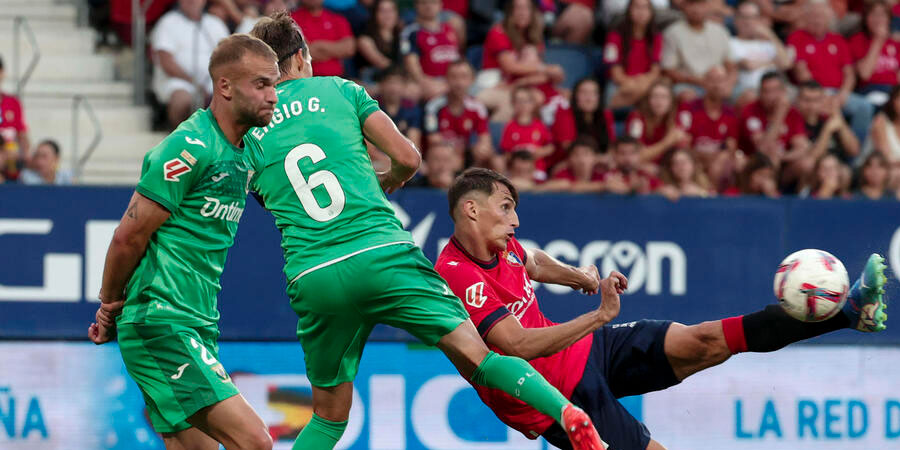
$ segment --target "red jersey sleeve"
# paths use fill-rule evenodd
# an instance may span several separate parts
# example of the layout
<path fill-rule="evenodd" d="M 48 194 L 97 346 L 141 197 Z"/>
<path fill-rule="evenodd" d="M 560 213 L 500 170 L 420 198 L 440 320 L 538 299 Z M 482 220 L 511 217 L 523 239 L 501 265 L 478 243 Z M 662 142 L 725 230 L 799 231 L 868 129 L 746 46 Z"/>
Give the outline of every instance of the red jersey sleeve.
<path fill-rule="evenodd" d="M 452 292 L 461 299 L 480 335 L 484 338 L 496 324 L 510 313 L 478 270 L 470 264 L 460 263 L 454 266 L 447 265 L 438 268 L 439 273 L 448 283 Z"/>
<path fill-rule="evenodd" d="M 349 22 L 343 15 L 334 13 L 333 17 L 335 28 L 335 40 L 341 40 L 348 37 L 353 37 L 352 29 Z"/>
<path fill-rule="evenodd" d="M 651 64 L 659 64 L 661 60 L 661 57 L 663 45 L 662 33 L 656 33 L 653 38 L 652 59 Z"/>
<path fill-rule="evenodd" d="M 499 68 L 498 56 L 503 52 L 513 50 L 512 44 L 509 38 L 500 26 L 498 25 L 491 28 L 486 37 L 482 60 L 482 69 Z"/>
<path fill-rule="evenodd" d="M 622 63 L 622 36 L 616 31 L 611 31 L 608 35 L 606 44 L 604 48 L 603 57 L 604 63 L 610 66 L 618 65 Z"/>
<path fill-rule="evenodd" d="M 550 131 L 555 142 L 562 145 L 572 142 L 575 138 L 577 134 L 573 111 L 569 108 L 558 108 Z"/>
<path fill-rule="evenodd" d="M 512 132 L 511 130 L 513 122 L 509 122 L 504 128 L 500 142 L 500 148 L 503 152 L 507 153 L 512 152 L 515 144 L 512 139 Z"/>
<path fill-rule="evenodd" d="M 614 142 L 616 138 L 615 126 L 615 122 L 613 114 L 610 109 L 604 109 L 604 115 L 607 128 L 607 139 L 610 144 Z M 605 149 L 600 149 L 601 152 L 605 151 Z"/>
<path fill-rule="evenodd" d="M 835 43 L 838 49 L 838 56 L 840 63 L 842 67 L 853 63 L 854 59 L 851 54 L 847 41 L 842 37 L 836 34 Z"/>

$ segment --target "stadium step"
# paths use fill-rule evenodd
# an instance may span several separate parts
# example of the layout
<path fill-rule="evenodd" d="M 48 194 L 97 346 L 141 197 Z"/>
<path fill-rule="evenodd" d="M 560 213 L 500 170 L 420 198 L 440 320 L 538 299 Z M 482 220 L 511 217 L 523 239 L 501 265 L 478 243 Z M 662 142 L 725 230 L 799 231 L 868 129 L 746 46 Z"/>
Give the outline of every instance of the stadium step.
<path fill-rule="evenodd" d="M 49 80 L 40 82 L 29 82 L 26 86 L 23 97 L 26 102 L 36 101 L 59 105 L 67 108 L 75 95 L 81 95 L 87 97 L 95 107 L 102 105 L 119 105 L 123 106 L 132 104 L 132 84 L 128 82 L 105 81 L 99 82 L 85 82 L 66 80 Z"/>
<path fill-rule="evenodd" d="M 76 81 L 99 81 L 113 79 L 115 59 L 110 55 L 101 55 L 87 54 L 85 55 L 46 55 L 42 56 L 28 84 L 37 84 L 47 81 L 55 80 Z"/>
<path fill-rule="evenodd" d="M 28 114 L 27 118 L 36 120 L 29 120 L 32 138 L 38 139 L 44 136 L 51 136 L 68 145 L 72 131 L 72 125 L 73 116 L 71 103 L 62 107 L 50 107 L 28 101 L 23 105 Z M 150 132 L 151 112 L 147 106 L 142 108 L 127 106 L 99 106 L 93 108 L 99 123 L 101 133 L 105 135 L 115 135 Z M 79 134 L 83 145 L 90 140 L 94 133 L 94 126 L 87 115 L 86 111 L 82 110 L 79 116 Z M 58 124 L 71 124 L 68 126 L 62 126 Z"/>
<path fill-rule="evenodd" d="M 23 16 L 28 18 L 29 22 L 61 22 L 74 23 L 77 17 L 77 8 L 73 4 L 34 3 L 12 2 L 0 1 L 0 17 L 5 18 L 13 18 L 19 16 Z"/>
<path fill-rule="evenodd" d="M 70 25 L 57 28 L 56 33 L 36 32 L 37 45 L 42 55 L 89 55 L 93 53 L 96 33 L 88 28 L 78 28 Z M 3 27 L 0 21 L 0 55 L 4 56 L 6 64 L 11 64 L 14 48 L 13 34 L 12 27 Z M 20 48 L 23 65 L 33 52 L 28 40 L 23 38 Z"/>

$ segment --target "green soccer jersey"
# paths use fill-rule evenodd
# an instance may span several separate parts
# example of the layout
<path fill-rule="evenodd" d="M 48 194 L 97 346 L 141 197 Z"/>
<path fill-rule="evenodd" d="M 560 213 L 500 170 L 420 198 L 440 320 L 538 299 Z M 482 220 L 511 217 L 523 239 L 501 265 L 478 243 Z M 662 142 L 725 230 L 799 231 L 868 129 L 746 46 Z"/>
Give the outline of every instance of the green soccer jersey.
<path fill-rule="evenodd" d="M 234 146 L 226 139 L 210 110 L 199 110 L 160 143 L 146 154 L 136 191 L 166 208 L 172 214 L 152 236 L 144 255 L 126 287 L 126 302 L 118 323 L 161 323 L 194 326 L 214 325 L 218 322 L 217 295 L 228 249 L 232 245 L 245 204 L 252 171 L 247 161 L 248 152 Z"/>
<path fill-rule="evenodd" d="M 362 125 L 368 117 L 379 109 L 377 104 L 358 84 L 336 77 L 313 77 L 282 82 L 277 87 L 279 101 L 271 123 L 265 127 L 252 129 L 244 138 L 248 150 L 252 150 L 255 169 L 259 172 L 250 187 L 262 197 L 266 208 L 273 213 L 282 235 L 282 246 L 285 258 L 285 274 L 289 283 L 309 272 L 369 249 L 400 242 L 412 242 L 412 236 L 403 229 L 379 184 L 368 155 L 362 132 Z"/>

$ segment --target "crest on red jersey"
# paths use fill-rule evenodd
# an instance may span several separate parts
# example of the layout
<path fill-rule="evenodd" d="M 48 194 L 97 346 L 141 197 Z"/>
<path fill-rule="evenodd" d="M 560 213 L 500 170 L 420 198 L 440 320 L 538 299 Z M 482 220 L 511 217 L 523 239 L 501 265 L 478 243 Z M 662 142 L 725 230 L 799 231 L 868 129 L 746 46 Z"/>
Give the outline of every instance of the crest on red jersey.
<path fill-rule="evenodd" d="M 513 252 L 508 251 L 506 257 L 507 262 L 512 266 L 517 267 L 521 267 L 524 265 L 523 264 L 517 255 Z"/>

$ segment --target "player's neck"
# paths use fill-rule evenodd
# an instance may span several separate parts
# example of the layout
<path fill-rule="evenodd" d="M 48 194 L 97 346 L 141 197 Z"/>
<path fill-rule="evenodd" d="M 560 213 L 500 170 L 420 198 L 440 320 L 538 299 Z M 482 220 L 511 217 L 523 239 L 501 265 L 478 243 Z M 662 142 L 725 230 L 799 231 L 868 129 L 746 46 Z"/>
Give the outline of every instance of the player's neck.
<path fill-rule="evenodd" d="M 491 261 L 495 255 L 490 249 L 487 242 L 479 237 L 474 231 L 464 229 L 458 226 L 453 235 L 459 245 L 471 256 L 481 261 Z"/>
<path fill-rule="evenodd" d="M 233 145 L 237 147 L 242 147 L 242 139 L 250 127 L 246 125 L 242 125 L 237 123 L 231 111 L 225 106 L 215 101 L 215 98 L 211 103 L 209 108 L 220 129 L 228 141 Z"/>

